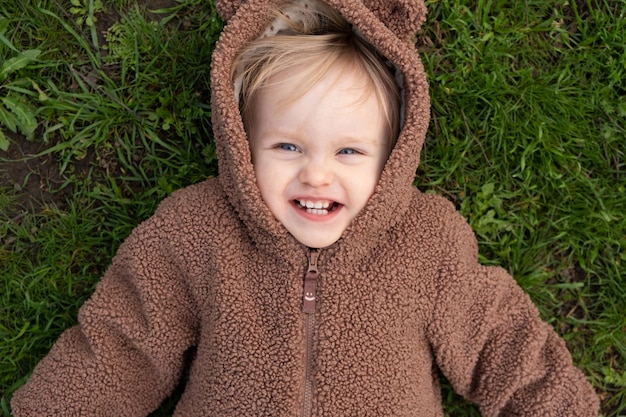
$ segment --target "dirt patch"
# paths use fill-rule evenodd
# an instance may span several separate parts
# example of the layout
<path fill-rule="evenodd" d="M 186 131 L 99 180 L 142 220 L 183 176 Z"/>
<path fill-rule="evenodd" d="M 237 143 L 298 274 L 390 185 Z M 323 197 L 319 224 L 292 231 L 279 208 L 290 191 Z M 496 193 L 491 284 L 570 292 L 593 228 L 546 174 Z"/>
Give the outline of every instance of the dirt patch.
<path fill-rule="evenodd" d="M 40 142 L 29 141 L 22 135 L 6 132 L 12 141 L 7 152 L 0 151 L 0 188 L 15 192 L 18 204 L 24 207 L 37 207 L 43 204 L 51 204 L 61 207 L 65 207 L 66 199 L 74 193 L 72 184 L 67 184 L 60 172 L 60 164 L 54 154 L 42 154 L 48 146 Z M 75 175 L 86 176 L 93 159 L 93 155 L 88 155 L 84 159 L 76 162 L 73 167 Z"/>

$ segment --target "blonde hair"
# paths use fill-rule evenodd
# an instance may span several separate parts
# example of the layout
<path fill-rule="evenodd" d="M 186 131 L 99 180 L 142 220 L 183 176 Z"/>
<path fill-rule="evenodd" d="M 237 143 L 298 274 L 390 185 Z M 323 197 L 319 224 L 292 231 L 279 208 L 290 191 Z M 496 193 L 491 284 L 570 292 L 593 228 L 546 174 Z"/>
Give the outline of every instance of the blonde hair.
<path fill-rule="evenodd" d="M 231 70 L 231 77 L 240 89 L 239 105 L 245 127 L 249 134 L 251 119 L 251 104 L 260 90 L 269 85 L 276 76 L 291 72 L 302 81 L 298 90 L 293 92 L 293 100 L 297 100 L 319 82 L 330 70 L 338 65 L 347 70 L 351 70 L 365 77 L 367 81 L 364 100 L 373 92 L 376 96 L 385 116 L 389 137 L 389 151 L 394 147 L 400 128 L 400 92 L 391 68 L 385 64 L 384 58 L 368 43 L 353 31 L 351 24 L 336 11 L 322 2 L 313 0 L 289 3 L 272 11 L 274 22 L 261 37 L 249 43 L 237 56 Z"/>

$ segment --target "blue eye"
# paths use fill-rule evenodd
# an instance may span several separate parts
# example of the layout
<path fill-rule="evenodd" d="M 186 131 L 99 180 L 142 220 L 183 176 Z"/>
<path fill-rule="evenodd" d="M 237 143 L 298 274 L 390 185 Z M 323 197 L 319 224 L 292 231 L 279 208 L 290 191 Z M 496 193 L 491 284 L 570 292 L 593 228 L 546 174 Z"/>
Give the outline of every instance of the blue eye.
<path fill-rule="evenodd" d="M 346 155 L 352 155 L 360 153 L 356 150 L 352 148 L 344 148 L 346 149 L 341 149 L 339 152 L 339 154 Z"/>
<path fill-rule="evenodd" d="M 298 149 L 295 145 L 288 143 L 282 143 L 277 145 L 277 148 L 283 150 L 291 152 L 297 152 L 298 150 Z"/>

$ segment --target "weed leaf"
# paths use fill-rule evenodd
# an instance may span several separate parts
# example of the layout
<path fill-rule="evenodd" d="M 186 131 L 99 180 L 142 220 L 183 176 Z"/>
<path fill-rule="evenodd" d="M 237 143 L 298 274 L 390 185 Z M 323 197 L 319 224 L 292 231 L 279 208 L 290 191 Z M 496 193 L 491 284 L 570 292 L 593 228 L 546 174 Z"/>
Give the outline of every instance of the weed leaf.
<path fill-rule="evenodd" d="M 5 151 L 5 153 L 8 149 L 10 143 L 8 139 L 0 129 L 0 150 Z"/>
<path fill-rule="evenodd" d="M 5 97 L 1 100 L 7 108 L 16 116 L 17 126 L 20 132 L 26 136 L 28 140 L 32 140 L 37 125 L 37 121 L 34 115 L 34 113 L 26 103 L 14 99 L 10 97 Z"/>
<path fill-rule="evenodd" d="M 41 54 L 40 50 L 33 49 L 21 52 L 18 56 L 5 61 L 0 70 L 0 81 L 4 80 L 7 76 L 16 71 L 25 67 L 36 59 Z"/>
<path fill-rule="evenodd" d="M 9 112 L 4 106 L 0 105 L 0 124 L 4 125 L 5 126 L 11 131 L 14 133 L 18 132 L 17 131 L 17 122 L 14 115 Z"/>

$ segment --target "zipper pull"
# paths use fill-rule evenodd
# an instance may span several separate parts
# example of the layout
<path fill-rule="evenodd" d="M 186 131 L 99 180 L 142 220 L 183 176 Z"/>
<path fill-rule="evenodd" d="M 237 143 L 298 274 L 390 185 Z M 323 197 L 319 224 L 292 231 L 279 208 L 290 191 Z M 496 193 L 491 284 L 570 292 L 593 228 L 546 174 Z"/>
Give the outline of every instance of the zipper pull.
<path fill-rule="evenodd" d="M 304 283 L 303 306 L 303 312 L 307 314 L 314 314 L 316 311 L 316 288 L 319 275 L 317 267 L 317 263 L 319 255 L 319 251 L 316 249 L 308 249 L 308 268 L 305 276 Z"/>

